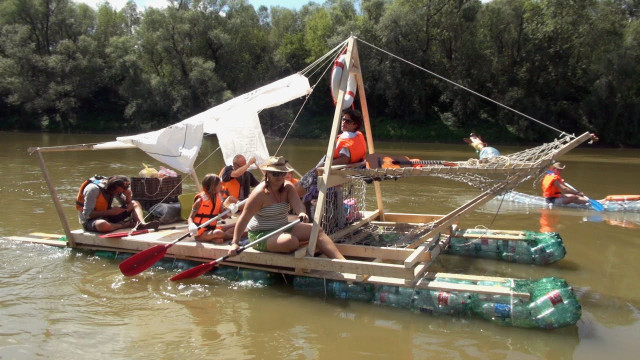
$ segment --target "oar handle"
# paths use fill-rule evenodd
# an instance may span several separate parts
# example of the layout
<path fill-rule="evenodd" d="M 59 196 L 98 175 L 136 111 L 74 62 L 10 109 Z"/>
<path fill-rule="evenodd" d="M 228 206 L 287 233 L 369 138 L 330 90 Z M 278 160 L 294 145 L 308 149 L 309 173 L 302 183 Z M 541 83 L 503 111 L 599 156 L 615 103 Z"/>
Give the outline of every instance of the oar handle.
<path fill-rule="evenodd" d="M 216 264 L 221 262 L 231 257 L 239 254 L 246 249 L 255 245 L 260 242 L 264 241 L 270 237 L 296 225 L 302 221 L 299 219 L 291 223 L 290 223 L 283 227 L 271 232 L 252 242 L 237 249 L 235 255 L 228 254 L 221 257 L 208 263 L 204 263 L 192 268 L 182 272 L 170 278 L 171 281 L 176 281 L 185 279 L 189 279 L 198 277 L 211 270 Z"/>
<path fill-rule="evenodd" d="M 237 249 L 236 251 L 236 255 L 240 254 L 242 252 L 248 248 L 252 247 L 257 244 L 267 239 L 272 236 L 280 233 L 292 227 L 301 222 L 301 221 L 302 220 L 298 219 L 296 221 L 292 222 L 281 228 L 273 231 L 271 233 L 267 234 L 256 240 Z M 222 261 L 227 260 L 225 259 L 230 256 L 226 254 L 226 258 L 222 257 L 225 258 L 219 261 Z"/>

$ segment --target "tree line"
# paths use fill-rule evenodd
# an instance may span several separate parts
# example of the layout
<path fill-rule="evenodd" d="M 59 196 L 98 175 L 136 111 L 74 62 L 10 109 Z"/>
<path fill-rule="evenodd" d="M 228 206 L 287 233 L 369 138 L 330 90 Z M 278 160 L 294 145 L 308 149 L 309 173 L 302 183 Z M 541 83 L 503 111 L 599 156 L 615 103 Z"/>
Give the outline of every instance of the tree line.
<path fill-rule="evenodd" d="M 640 0 L 495 0 L 485 3 L 478 0 L 328 0 L 321 4 L 310 2 L 297 10 L 278 7 L 254 7 L 243 0 L 172 0 L 167 8 L 139 10 L 132 1 L 118 11 L 105 2 L 97 9 L 69 0 L 3 0 L 0 6 L 0 130 L 101 131 L 131 132 L 153 130 L 181 120 L 269 82 L 299 71 L 352 34 L 417 66 L 411 66 L 375 48 L 359 44 L 369 109 L 376 138 L 418 141 L 458 141 L 471 130 L 495 141 L 538 142 L 557 136 L 557 132 L 420 70 L 427 69 L 567 133 L 596 132 L 605 144 L 640 146 Z M 328 92 L 328 74 L 308 103 L 293 130 L 294 137 L 326 136 L 333 106 Z M 294 118 L 298 104 L 267 111 L 262 116 L 264 133 L 281 137 L 288 128 L 281 120 Z"/>

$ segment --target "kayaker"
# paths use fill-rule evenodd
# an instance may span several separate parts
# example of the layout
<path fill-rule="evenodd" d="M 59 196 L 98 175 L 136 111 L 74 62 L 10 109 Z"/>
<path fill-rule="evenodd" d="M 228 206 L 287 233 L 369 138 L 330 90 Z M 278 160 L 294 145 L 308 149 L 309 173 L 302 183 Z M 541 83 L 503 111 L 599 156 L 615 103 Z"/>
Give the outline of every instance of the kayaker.
<path fill-rule="evenodd" d="M 220 244 L 232 238 L 234 225 L 218 226 L 216 220 L 203 228 L 198 229 L 198 226 L 215 217 L 226 209 L 230 209 L 232 214 L 236 212 L 237 208 L 235 204 L 236 198 L 228 197 L 223 201 L 221 178 L 214 174 L 207 174 L 202 181 L 202 191 L 195 196 L 191 212 L 187 220 L 189 227 L 189 231 L 196 241 L 205 241 Z"/>
<path fill-rule="evenodd" d="M 254 248 L 261 251 L 284 253 L 290 253 L 307 244 L 309 241 L 313 225 L 308 223 L 309 219 L 302 203 L 292 184 L 285 180 L 285 175 L 294 170 L 283 157 L 271 157 L 260 167 L 265 173 L 264 180 L 256 187 L 250 195 L 242 213 L 236 223 L 229 253 L 232 257 L 239 246 L 239 242 L 245 229 L 248 229 L 249 241 L 253 241 L 267 234 L 288 224 L 288 214 L 291 207 L 302 221 L 286 231 L 255 245 Z M 317 241 L 317 249 L 330 258 L 345 259 L 332 241 L 321 229 Z"/>
<path fill-rule="evenodd" d="M 475 134 L 476 133 L 471 133 L 469 138 L 464 138 L 463 140 L 475 149 L 477 154 L 480 160 L 482 160 L 501 156 L 500 152 L 496 148 L 488 146 L 488 144 L 482 141 L 481 137 Z"/>
<path fill-rule="evenodd" d="M 564 180 L 561 176 L 561 173 L 565 167 L 565 165 L 557 161 L 556 163 L 552 164 L 541 181 L 542 195 L 548 204 L 557 205 L 572 204 L 570 203 L 579 204 L 584 204 L 588 203 L 588 199 L 582 192 L 578 192 L 573 190 L 564 184 Z"/>
<path fill-rule="evenodd" d="M 148 223 L 144 222 L 143 209 L 139 202 L 132 199 L 129 179 L 122 175 L 115 175 L 108 178 L 96 176 L 85 181 L 81 186 L 77 194 L 76 207 L 79 212 L 79 221 L 85 231 L 96 232 L 108 232 L 124 228 L 136 227 L 136 230 L 149 229 L 157 229 L 160 223 L 155 220 Z M 118 202 L 119 206 L 113 208 L 112 204 L 114 199 Z"/>

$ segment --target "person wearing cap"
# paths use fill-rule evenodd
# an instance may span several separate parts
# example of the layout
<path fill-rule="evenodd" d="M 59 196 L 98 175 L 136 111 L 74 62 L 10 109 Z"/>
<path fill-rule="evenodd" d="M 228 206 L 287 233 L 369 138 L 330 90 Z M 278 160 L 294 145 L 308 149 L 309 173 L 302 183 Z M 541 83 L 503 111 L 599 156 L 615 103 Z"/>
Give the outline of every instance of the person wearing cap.
<path fill-rule="evenodd" d="M 577 204 L 584 204 L 588 203 L 588 199 L 580 192 L 578 192 L 565 185 L 564 181 L 561 176 L 561 172 L 565 167 L 565 165 L 557 161 L 556 163 L 552 164 L 541 181 L 542 193 L 547 203 L 554 205 L 561 205 L 574 203 Z"/>
<path fill-rule="evenodd" d="M 144 219 L 142 207 L 138 201 L 132 200 L 132 195 L 129 178 L 122 175 L 115 175 L 108 178 L 100 177 L 94 177 L 87 180 L 80 186 L 76 201 L 76 207 L 79 212 L 79 221 L 85 231 L 96 232 L 108 232 L 128 227 L 136 226 L 137 230 L 148 229 L 157 229 L 160 223 L 156 220 L 146 223 Z M 113 208 L 112 203 L 114 199 L 121 205 Z"/>
<path fill-rule="evenodd" d="M 240 239 L 246 227 L 248 231 L 250 243 L 263 236 L 288 224 L 288 214 L 291 207 L 294 211 L 302 221 L 289 229 L 255 245 L 254 248 L 261 251 L 284 253 L 290 253 L 308 243 L 311 234 L 312 224 L 308 223 L 309 219 L 302 203 L 293 185 L 285 180 L 285 175 L 294 170 L 283 157 L 271 157 L 260 167 L 265 173 L 263 181 L 252 191 L 236 224 L 229 252 L 231 256 L 235 255 L 238 248 Z M 345 259 L 332 241 L 321 229 L 317 241 L 317 247 L 324 254 L 330 258 Z"/>
<path fill-rule="evenodd" d="M 476 133 L 471 133 L 469 138 L 462 139 L 467 143 L 475 149 L 478 156 L 480 160 L 487 159 L 495 157 L 499 157 L 501 154 L 496 148 L 488 146 L 488 144 L 482 141 L 481 137 L 475 134 Z"/>

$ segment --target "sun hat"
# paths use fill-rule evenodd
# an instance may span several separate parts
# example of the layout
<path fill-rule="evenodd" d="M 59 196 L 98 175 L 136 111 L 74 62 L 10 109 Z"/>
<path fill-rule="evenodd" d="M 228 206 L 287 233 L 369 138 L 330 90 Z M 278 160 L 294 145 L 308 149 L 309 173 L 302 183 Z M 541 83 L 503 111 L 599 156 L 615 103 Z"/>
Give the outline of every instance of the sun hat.
<path fill-rule="evenodd" d="M 265 171 L 291 172 L 293 169 L 285 158 L 281 156 L 279 157 L 272 156 L 265 161 L 260 168 Z"/>
<path fill-rule="evenodd" d="M 556 168 L 561 170 L 565 168 L 565 165 L 560 162 L 557 162 L 553 164 L 552 167 Z"/>

